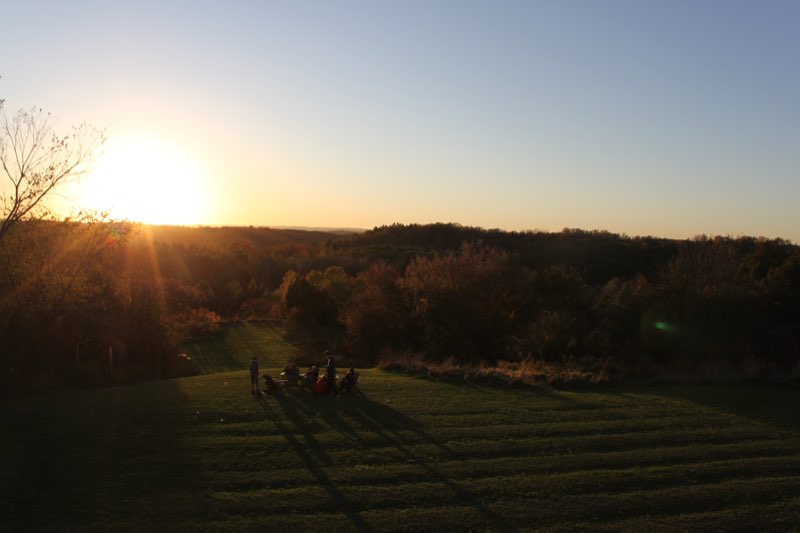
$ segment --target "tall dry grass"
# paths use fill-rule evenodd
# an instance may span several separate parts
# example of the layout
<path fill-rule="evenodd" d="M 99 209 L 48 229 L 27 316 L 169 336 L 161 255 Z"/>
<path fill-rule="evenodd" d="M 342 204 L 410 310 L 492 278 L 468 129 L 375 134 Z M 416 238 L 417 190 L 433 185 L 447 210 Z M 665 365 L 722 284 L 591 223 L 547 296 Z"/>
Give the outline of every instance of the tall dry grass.
<path fill-rule="evenodd" d="M 384 353 L 379 359 L 379 368 L 416 374 L 481 381 L 497 381 L 512 384 L 543 385 L 559 386 L 564 385 L 596 384 L 625 381 L 695 384 L 780 383 L 787 384 L 800 383 L 800 362 L 789 369 L 768 364 L 754 357 L 736 362 L 717 360 L 695 362 L 685 361 L 663 365 L 645 356 L 635 363 L 625 364 L 611 358 L 568 358 L 563 361 L 553 362 L 530 358 L 520 361 L 498 361 L 496 365 L 485 364 L 460 364 L 453 358 L 437 361 L 426 360 L 423 355 L 414 353 Z"/>
<path fill-rule="evenodd" d="M 440 361 L 428 361 L 420 354 L 411 353 L 397 354 L 384 354 L 380 357 L 378 367 L 385 370 L 422 374 L 439 377 L 460 378 L 466 380 L 489 381 L 499 381 L 511 384 L 546 385 L 593 383 L 604 383 L 610 381 L 608 360 L 596 361 L 569 361 L 561 363 L 555 363 L 531 359 L 520 361 L 500 361 L 494 366 L 486 363 L 469 365 L 457 363 L 453 357 Z"/>

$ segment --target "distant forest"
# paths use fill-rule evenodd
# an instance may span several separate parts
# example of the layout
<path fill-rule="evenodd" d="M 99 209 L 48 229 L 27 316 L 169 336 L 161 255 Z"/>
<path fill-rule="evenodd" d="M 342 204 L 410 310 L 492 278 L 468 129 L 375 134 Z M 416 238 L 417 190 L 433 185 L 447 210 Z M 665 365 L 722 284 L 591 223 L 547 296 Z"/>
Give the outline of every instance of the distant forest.
<path fill-rule="evenodd" d="M 125 223 L 31 221 L 19 224 L 0 244 L 0 386 L 7 392 L 62 386 L 127 382 L 192 373 L 191 362 L 178 357 L 182 341 L 215 334 L 226 320 L 279 320 L 301 350 L 301 360 L 327 349 L 336 352 L 347 363 L 366 366 L 407 362 L 468 368 L 528 363 L 548 368 L 573 368 L 599 381 L 620 379 L 796 381 L 800 374 L 800 248 L 781 239 L 710 237 L 676 240 L 567 229 L 559 233 L 499 231 L 449 224 L 383 226 L 358 234 L 245 227 L 201 228 L 137 226 Z"/>

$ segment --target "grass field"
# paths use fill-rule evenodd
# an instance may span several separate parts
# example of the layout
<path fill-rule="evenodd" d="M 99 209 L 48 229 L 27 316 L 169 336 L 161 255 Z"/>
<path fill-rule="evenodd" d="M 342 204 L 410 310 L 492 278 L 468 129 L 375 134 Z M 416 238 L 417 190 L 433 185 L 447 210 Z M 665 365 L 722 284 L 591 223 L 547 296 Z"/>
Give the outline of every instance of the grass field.
<path fill-rule="evenodd" d="M 363 397 L 321 397 L 300 393 L 252 398 L 245 366 L 251 349 L 275 375 L 292 346 L 280 342 L 279 330 L 263 325 L 240 325 L 204 345 L 205 356 L 191 346 L 196 361 L 205 357 L 208 370 L 239 364 L 237 370 L 118 388 L 57 392 L 7 401 L 0 406 L 0 530 L 7 530 L 272 530 L 592 530 L 658 531 L 713 530 L 797 530 L 800 526 L 800 406 L 797 390 L 752 387 L 622 386 L 571 391 L 480 385 L 362 369 Z"/>

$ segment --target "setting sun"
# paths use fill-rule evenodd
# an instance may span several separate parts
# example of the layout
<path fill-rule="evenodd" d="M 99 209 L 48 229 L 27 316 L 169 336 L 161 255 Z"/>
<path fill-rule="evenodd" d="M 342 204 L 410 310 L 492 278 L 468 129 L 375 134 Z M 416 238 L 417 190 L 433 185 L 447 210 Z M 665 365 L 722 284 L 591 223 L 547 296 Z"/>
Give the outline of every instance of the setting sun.
<path fill-rule="evenodd" d="M 208 172 L 182 147 L 154 137 L 128 137 L 109 141 L 90 175 L 79 184 L 80 203 L 86 208 L 109 211 L 113 218 L 156 224 L 188 225 L 206 223 L 210 204 Z"/>

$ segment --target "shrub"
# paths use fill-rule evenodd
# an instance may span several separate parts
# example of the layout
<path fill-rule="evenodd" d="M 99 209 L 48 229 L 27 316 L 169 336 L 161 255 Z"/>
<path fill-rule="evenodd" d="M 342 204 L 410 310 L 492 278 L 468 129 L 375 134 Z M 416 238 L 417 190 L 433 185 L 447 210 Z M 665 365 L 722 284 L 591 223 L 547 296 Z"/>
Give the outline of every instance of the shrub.
<path fill-rule="evenodd" d="M 220 330 L 221 317 L 214 312 L 206 308 L 191 308 L 179 314 L 176 318 L 176 328 L 180 336 L 186 338 L 193 338 L 207 336 L 215 333 Z"/>

